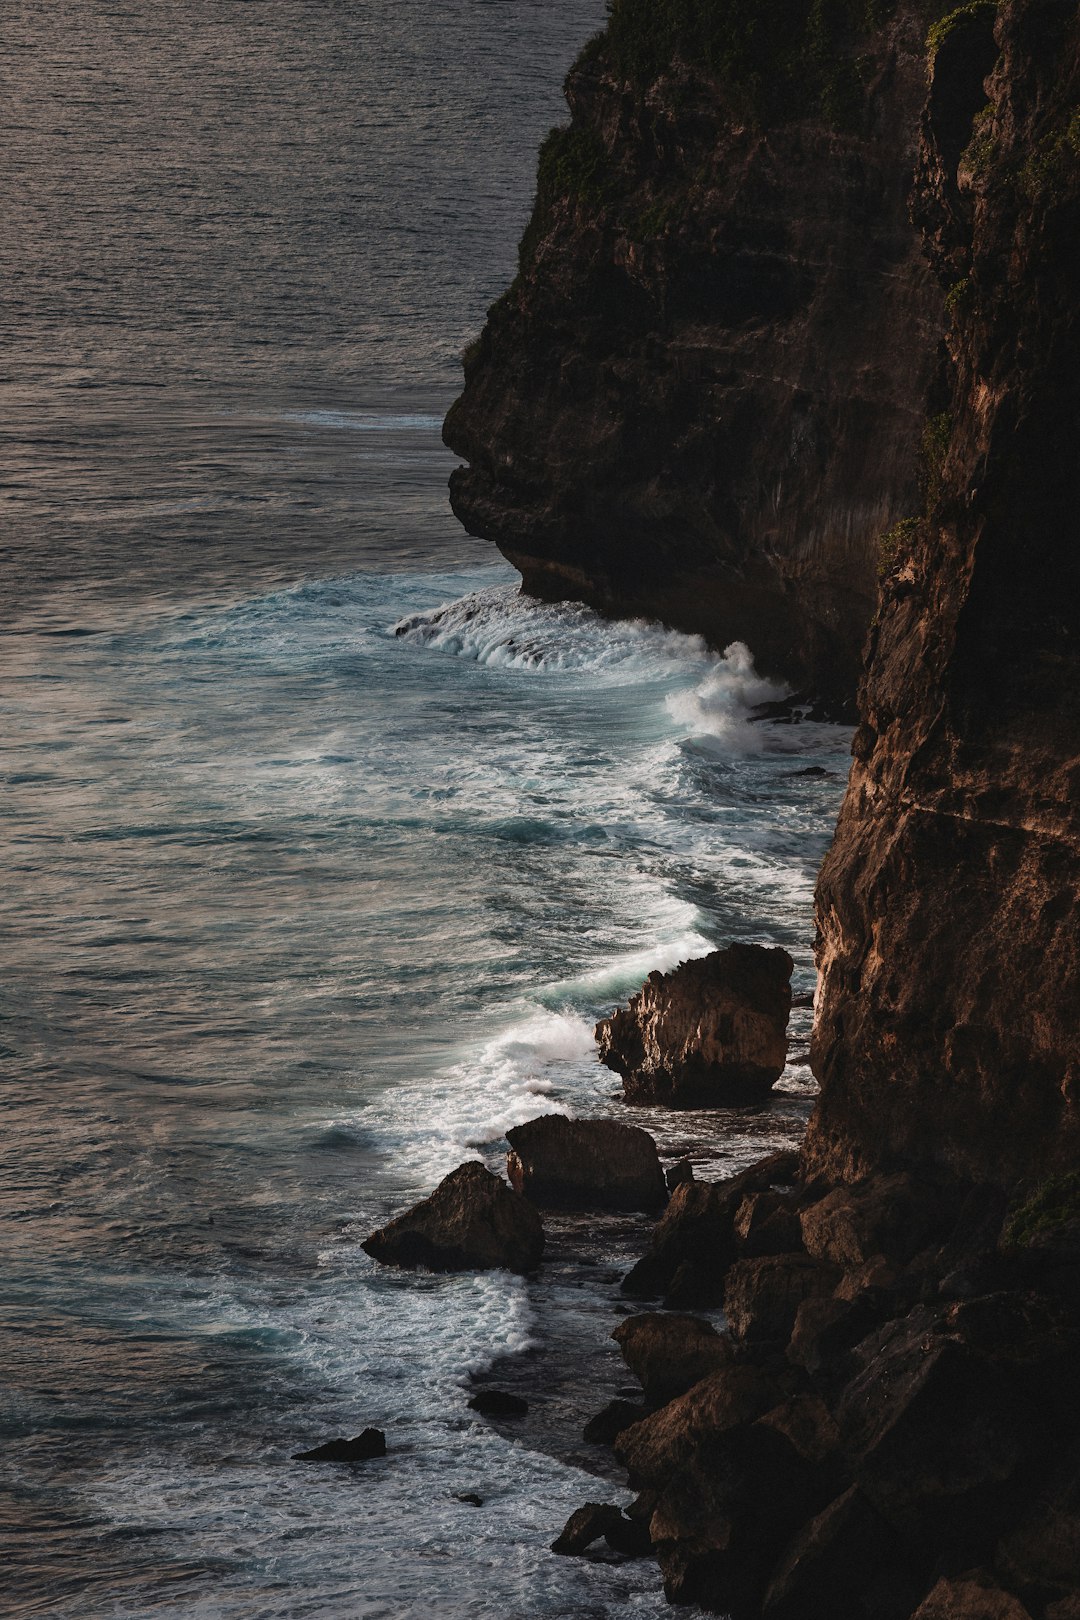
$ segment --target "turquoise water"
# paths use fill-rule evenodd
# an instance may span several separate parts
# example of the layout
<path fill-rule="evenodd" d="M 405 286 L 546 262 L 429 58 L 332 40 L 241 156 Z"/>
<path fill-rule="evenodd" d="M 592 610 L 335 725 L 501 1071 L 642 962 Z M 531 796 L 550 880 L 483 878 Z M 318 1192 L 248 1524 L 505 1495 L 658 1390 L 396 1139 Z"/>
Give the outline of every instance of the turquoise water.
<path fill-rule="evenodd" d="M 3 887 L 0 896 L 0 1062 L 3 1074 L 0 1480 L 7 1613 L 74 1616 L 653 1617 L 665 1610 L 655 1567 L 556 1560 L 546 1549 L 568 1513 L 587 1497 L 624 1498 L 579 1427 L 625 1377 L 608 1343 L 620 1270 L 647 1235 L 642 1222 L 563 1224 L 542 1277 L 408 1278 L 377 1270 L 358 1246 L 366 1232 L 469 1155 L 499 1165 L 507 1127 L 546 1108 L 622 1112 L 614 1077 L 596 1064 L 590 1028 L 649 971 L 734 937 L 786 944 L 810 988 L 811 890 L 846 772 L 846 737 L 832 728 L 751 726 L 747 706 L 767 694 L 744 650 L 721 657 L 689 638 L 522 599 L 511 571 L 451 520 L 439 423 L 458 386 L 457 354 L 511 274 L 541 131 L 558 116 L 561 74 L 602 13 L 600 3 L 366 6 L 279 0 L 137 8 L 68 0 L 52 9 L 22 8 L 0 42 L 10 93 L 5 102 L 0 525 Z M 803 1009 L 783 1090 L 766 1110 L 701 1116 L 625 1110 L 710 1175 L 798 1135 L 810 1104 Z M 293 1464 L 297 1448 L 370 1424 L 386 1429 L 389 1457 L 355 1471 Z M 534 1410 L 514 1438 L 467 1411 L 470 1379 L 487 1369 L 529 1391 Z"/>

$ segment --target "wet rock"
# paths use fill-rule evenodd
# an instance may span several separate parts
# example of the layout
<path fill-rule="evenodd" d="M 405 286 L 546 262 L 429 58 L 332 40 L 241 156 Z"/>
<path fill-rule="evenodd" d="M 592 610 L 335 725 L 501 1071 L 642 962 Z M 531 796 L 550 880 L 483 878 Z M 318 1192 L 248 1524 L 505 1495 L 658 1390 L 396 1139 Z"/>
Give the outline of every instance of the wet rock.
<path fill-rule="evenodd" d="M 837 1267 L 812 1260 L 805 1255 L 781 1255 L 736 1261 L 727 1274 L 724 1305 L 731 1333 L 735 1339 L 756 1344 L 772 1343 L 782 1347 L 789 1341 L 799 1309 L 806 1299 L 830 1295 L 841 1275 Z"/>
<path fill-rule="evenodd" d="M 1017 1596 L 1003 1590 L 991 1577 L 979 1574 L 955 1579 L 941 1579 L 913 1614 L 912 1620 L 1033 1620 L 1029 1611 Z"/>
<path fill-rule="evenodd" d="M 504 1268 L 522 1274 L 538 1266 L 545 1242 L 540 1219 L 532 1205 L 478 1162 L 467 1162 L 446 1177 L 432 1195 L 370 1236 L 361 1247 L 379 1262 L 409 1269 L 421 1267 L 436 1271 Z"/>
<path fill-rule="evenodd" d="M 626 1100 L 680 1107 L 714 1106 L 760 1100 L 782 1074 L 786 1058 L 792 960 L 783 949 L 736 943 L 726 949 L 683 964 L 667 974 L 653 972 L 630 1004 L 596 1026 L 600 1060 L 622 1076 Z"/>
<path fill-rule="evenodd" d="M 611 1529 L 618 1535 L 623 1519 L 622 1512 L 616 1505 L 589 1502 L 571 1514 L 559 1536 L 551 1545 L 551 1552 L 565 1556 L 579 1556 Z"/>
<path fill-rule="evenodd" d="M 483 1415 L 502 1417 L 513 1417 L 526 1415 L 529 1409 L 529 1403 L 524 1399 L 511 1393 L 495 1389 L 488 1389 L 479 1392 L 467 1402 L 469 1409 L 474 1410 Z"/>
<path fill-rule="evenodd" d="M 615 1399 L 607 1404 L 603 1409 L 587 1422 L 583 1430 L 583 1439 L 588 1443 L 612 1445 L 623 1431 L 641 1420 L 647 1413 L 646 1407 L 639 1403 L 623 1399 Z"/>
<path fill-rule="evenodd" d="M 798 1171 L 798 1155 L 790 1150 L 771 1155 L 737 1175 L 720 1182 L 692 1181 L 677 1186 L 655 1231 L 649 1249 L 622 1281 L 623 1292 L 638 1298 L 659 1297 L 670 1287 L 681 1266 L 691 1266 L 697 1305 L 703 1307 L 722 1303 L 725 1271 L 738 1253 L 738 1237 L 734 1227 L 735 1215 L 746 1195 L 791 1183 Z"/>
<path fill-rule="evenodd" d="M 465 1504 L 480 1507 L 483 1505 L 483 1499 L 479 1494 L 470 1492 L 456 1494 L 455 1499 Z"/>
<path fill-rule="evenodd" d="M 293 1454 L 293 1460 L 340 1462 L 357 1462 L 386 1456 L 385 1434 L 381 1431 L 370 1427 L 351 1439 L 338 1438 L 306 1451 Z"/>
<path fill-rule="evenodd" d="M 653 1137 L 640 1128 L 609 1120 L 571 1120 L 560 1113 L 542 1116 L 506 1132 L 511 1149 L 506 1163 L 512 1185 L 533 1203 L 547 1207 L 578 1209 L 655 1210 L 668 1200 L 664 1178 Z"/>
<path fill-rule="evenodd" d="M 663 1405 L 732 1359 L 730 1345 L 710 1323 L 694 1316 L 662 1313 L 647 1313 L 625 1319 L 612 1333 L 628 1366 L 643 1386 L 646 1402 L 651 1405 Z"/>

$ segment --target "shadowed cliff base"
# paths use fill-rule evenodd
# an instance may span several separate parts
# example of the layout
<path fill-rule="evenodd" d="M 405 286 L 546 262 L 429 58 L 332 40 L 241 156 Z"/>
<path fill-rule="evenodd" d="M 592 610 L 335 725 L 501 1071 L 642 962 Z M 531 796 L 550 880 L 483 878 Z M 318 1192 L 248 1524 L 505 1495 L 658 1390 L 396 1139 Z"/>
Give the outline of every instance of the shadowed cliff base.
<path fill-rule="evenodd" d="M 935 410 L 943 301 L 908 214 L 925 82 L 927 12 L 915 5 L 822 7 L 791 0 L 760 7 L 615 1 L 608 27 L 586 50 L 566 80 L 571 124 L 551 134 L 541 153 L 535 210 L 521 247 L 519 274 L 464 357 L 465 390 L 446 418 L 445 442 L 468 462 L 451 477 L 452 507 L 469 531 L 494 541 L 539 598 L 578 598 L 613 616 L 646 616 L 704 636 L 716 647 L 744 639 L 763 670 L 811 690 L 839 715 L 851 712 L 866 629 L 875 607 L 880 536 L 919 505 L 923 433 Z"/>

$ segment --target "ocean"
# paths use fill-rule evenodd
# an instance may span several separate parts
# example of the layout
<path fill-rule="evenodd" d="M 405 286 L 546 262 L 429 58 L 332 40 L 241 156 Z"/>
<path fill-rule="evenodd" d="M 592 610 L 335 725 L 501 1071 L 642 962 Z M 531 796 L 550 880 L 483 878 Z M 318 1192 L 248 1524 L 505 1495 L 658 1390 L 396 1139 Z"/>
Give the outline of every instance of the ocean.
<path fill-rule="evenodd" d="M 440 421 L 460 386 L 459 354 L 512 274 L 543 131 L 561 118 L 564 70 L 603 17 L 603 0 L 454 0 L 437 8 L 324 0 L 215 0 L 147 5 L 64 0 L 4 12 L 0 260 L 0 701 L 3 711 L 0 1062 L 3 1071 L 0 1527 L 5 1547 L 4 1613 L 21 1615 L 615 1620 L 666 1612 L 655 1566 L 553 1558 L 547 1546 L 584 1499 L 629 1500 L 608 1453 L 581 1442 L 580 1427 L 628 1378 L 608 1337 L 621 1305 L 617 1280 L 649 1235 L 645 1218 L 551 1222 L 550 1259 L 539 1276 L 410 1277 L 375 1267 L 359 1240 L 469 1156 L 499 1167 L 507 1128 L 548 1109 L 627 1118 L 713 1177 L 799 1137 L 811 1103 L 805 1006 L 795 1014 L 789 1071 L 767 1107 L 695 1115 L 624 1107 L 590 1031 L 648 973 L 737 938 L 784 945 L 796 957 L 796 991 L 812 990 L 812 888 L 847 774 L 847 734 L 837 727 L 752 724 L 749 708 L 777 691 L 755 673 L 751 652 L 522 597 L 513 571 L 449 514 Z M 294 1463 L 292 1452 L 371 1424 L 386 1430 L 388 1458 L 355 1468 Z M 529 1418 L 493 1426 L 466 1406 L 480 1376 L 529 1395 Z"/>

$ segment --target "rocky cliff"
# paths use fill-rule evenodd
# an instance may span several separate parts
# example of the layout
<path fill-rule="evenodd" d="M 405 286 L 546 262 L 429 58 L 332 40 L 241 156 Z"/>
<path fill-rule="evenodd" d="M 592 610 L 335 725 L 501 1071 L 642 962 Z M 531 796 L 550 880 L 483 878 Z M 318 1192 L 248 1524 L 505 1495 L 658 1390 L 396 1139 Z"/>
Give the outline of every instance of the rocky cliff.
<path fill-rule="evenodd" d="M 936 51 L 924 120 L 916 210 L 950 309 L 951 406 L 943 420 L 942 459 L 928 514 L 899 528 L 871 644 L 850 786 L 818 891 L 821 984 L 813 1061 L 824 1089 L 807 1144 L 811 1171 L 844 1177 L 890 1162 L 939 1167 L 1002 1184 L 1076 1165 L 1080 1131 L 1080 328 L 1080 80 L 1076 0 L 1029 0 L 1004 7 L 993 39 L 994 8 L 969 6 Z"/>
<path fill-rule="evenodd" d="M 494 540 L 534 595 L 582 599 L 611 614 L 655 616 L 722 646 L 735 637 L 748 642 L 760 666 L 849 709 L 876 595 L 879 536 L 919 504 L 920 446 L 934 399 L 944 302 L 907 213 L 925 85 L 926 12 L 908 0 L 890 16 L 888 0 L 771 0 L 752 6 L 683 0 L 616 0 L 608 27 L 586 50 L 566 81 L 572 123 L 549 137 L 541 155 L 535 210 L 522 246 L 520 272 L 464 358 L 466 387 L 445 422 L 445 442 L 468 462 L 451 479 L 452 506 L 469 531 Z"/>

